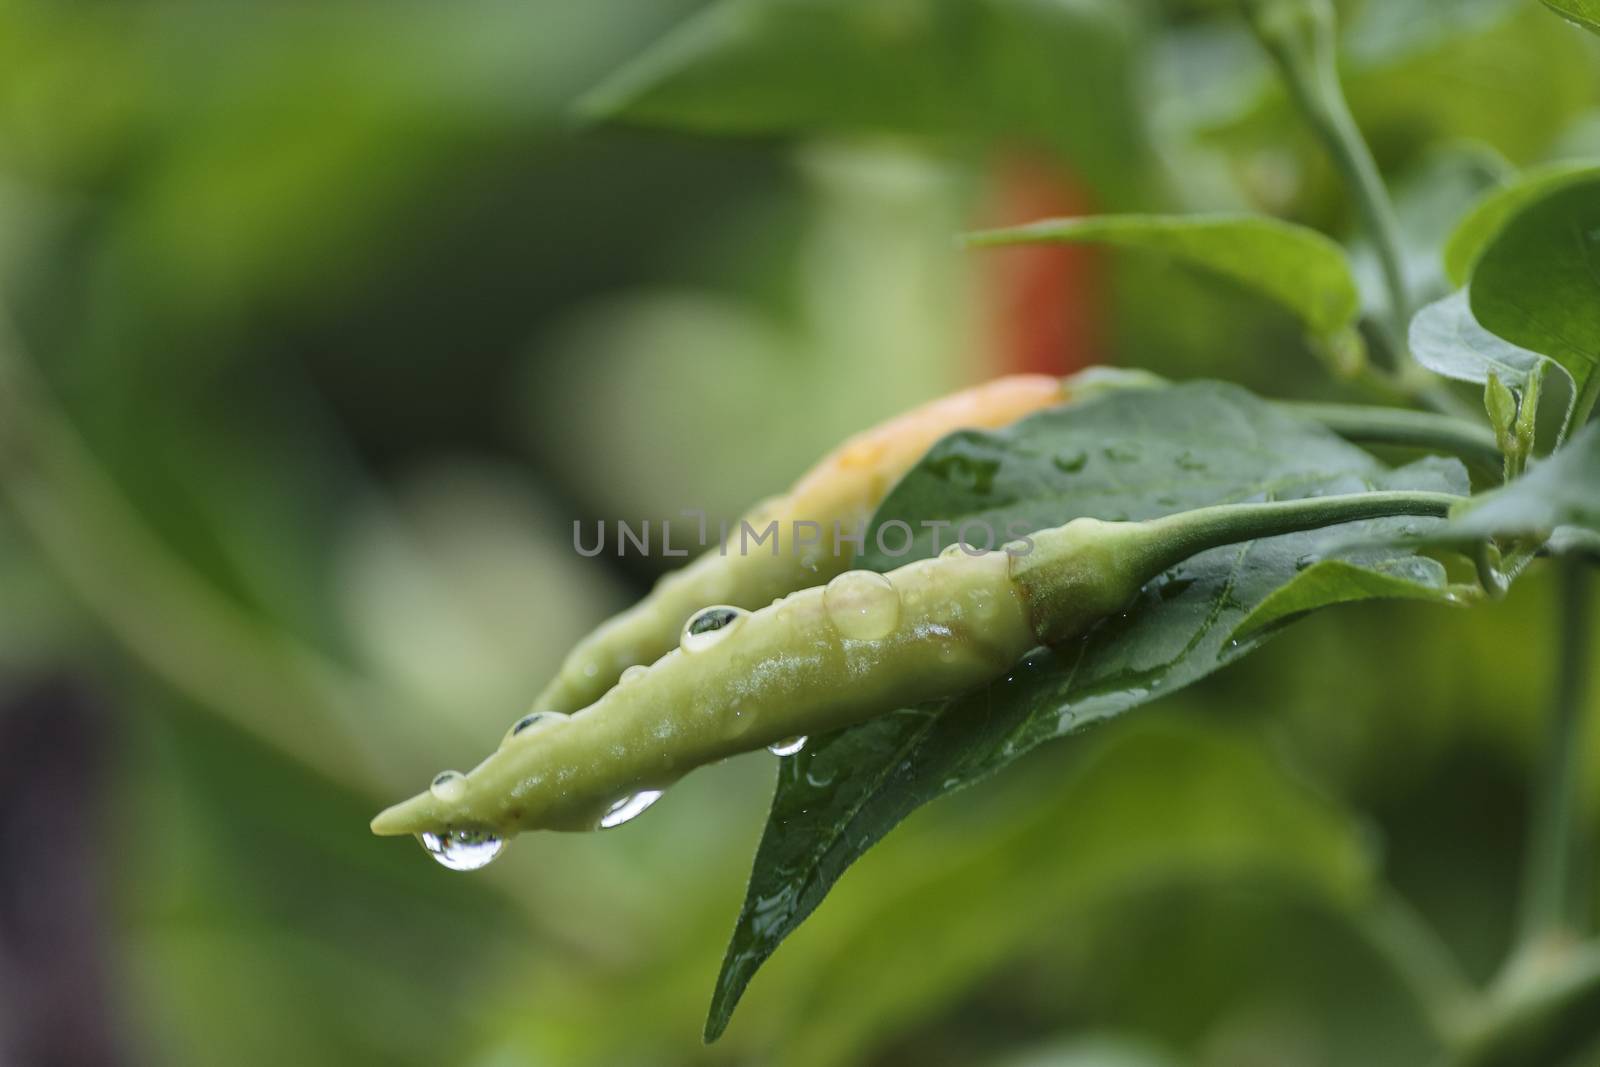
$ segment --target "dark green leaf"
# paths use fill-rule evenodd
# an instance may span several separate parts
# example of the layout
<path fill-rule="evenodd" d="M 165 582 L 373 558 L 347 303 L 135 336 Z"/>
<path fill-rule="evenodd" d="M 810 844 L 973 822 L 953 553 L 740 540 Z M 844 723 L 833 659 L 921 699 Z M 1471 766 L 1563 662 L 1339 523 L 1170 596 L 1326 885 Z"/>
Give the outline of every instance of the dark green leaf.
<path fill-rule="evenodd" d="M 1600 383 L 1600 255 L 1600 176 L 1562 188 L 1530 204 L 1505 223 L 1480 256 L 1471 276 L 1470 297 L 1472 314 L 1485 328 L 1519 346 L 1550 357 L 1566 369 L 1576 386 L 1576 420 L 1581 424 L 1592 409 Z"/>
<path fill-rule="evenodd" d="M 1443 256 L 1445 272 L 1455 286 L 1466 286 L 1479 256 L 1508 220 L 1525 206 L 1558 189 L 1600 175 L 1600 169 L 1591 161 L 1579 162 L 1560 162 L 1528 170 L 1511 183 L 1488 194 L 1456 225 L 1445 246 Z"/>
<path fill-rule="evenodd" d="M 1447 604 L 1462 604 L 1478 593 L 1477 586 L 1452 587 L 1447 584 L 1444 568 L 1436 561 L 1422 557 L 1365 565 L 1342 559 L 1320 560 L 1264 599 L 1233 631 L 1233 639 L 1241 639 L 1259 631 L 1323 607 L 1369 599 L 1405 599 Z"/>
<path fill-rule="evenodd" d="M 1343 910 L 1364 900 L 1372 884 L 1373 856 L 1359 819 L 1282 770 L 1262 740 L 1169 712 L 1085 736 L 1081 750 L 988 809 L 995 817 L 959 834 L 924 820 L 907 827 L 868 861 L 874 871 L 918 872 L 895 892 L 872 891 L 842 894 L 817 920 L 822 935 L 794 945 L 784 967 L 788 977 L 851 975 L 850 982 L 805 980 L 784 993 L 801 999 L 797 1015 L 805 1019 L 785 1041 L 787 1063 L 838 1063 L 910 1021 L 931 1017 L 1006 961 L 1037 950 L 1040 929 L 1064 937 L 1104 919 L 1104 906 L 1157 885 L 1193 879 L 1255 881 L 1266 878 Z M 925 953 L 922 938 L 936 927 L 942 951 Z M 933 851 L 929 839 L 945 843 L 942 854 Z"/>
<path fill-rule="evenodd" d="M 1543 0 L 1546 6 L 1568 20 L 1593 32 L 1600 33 L 1600 3 L 1595 0 Z"/>
<path fill-rule="evenodd" d="M 706 1033 L 720 1034 L 747 982 L 780 941 L 802 922 L 851 863 L 919 805 L 987 776 L 1041 743 L 1183 687 L 1259 646 L 1264 633 L 1233 641 L 1229 635 L 1263 600 L 1354 530 L 1376 536 L 1434 520 L 1382 520 L 1231 546 L 1199 555 L 1148 585 L 1130 609 L 1068 647 L 1031 653 L 1007 678 L 965 696 L 901 711 L 815 741 L 784 766 L 743 909 L 714 996 Z M 881 570 L 933 553 L 935 537 L 951 542 L 950 530 L 922 525 L 931 522 L 1003 531 L 1012 521 L 1043 529 L 1082 516 L 1137 520 L 1211 503 L 1400 487 L 1465 492 L 1466 472 L 1454 461 L 1432 460 L 1393 472 L 1356 447 L 1233 386 L 1196 383 L 1110 394 L 1035 416 L 997 433 L 960 432 L 943 439 L 897 486 L 875 516 L 863 565 Z M 889 557 L 875 550 L 876 530 L 889 522 L 907 522 L 916 532 L 912 554 Z M 1403 560 L 1405 551 L 1369 554 L 1367 562 Z"/>
<path fill-rule="evenodd" d="M 1078 172 L 1111 195 L 1129 181 L 1144 150 L 1144 135 L 1131 90 L 1131 22 L 1121 5 L 1100 2 L 1040 3 L 1029 0 L 722 0 L 687 22 L 587 96 L 580 106 L 588 115 L 731 134 L 815 131 L 891 131 L 948 140 L 1030 144 L 1070 156 Z"/>
<path fill-rule="evenodd" d="M 1327 345 L 1346 345 L 1361 303 L 1349 262 L 1339 245 L 1316 231 L 1260 215 L 1118 215 L 1050 220 L 969 235 L 967 242 L 975 247 L 1048 242 L 1094 242 L 1155 252 L 1226 277 L 1271 298 L 1297 316 L 1312 336 Z"/>

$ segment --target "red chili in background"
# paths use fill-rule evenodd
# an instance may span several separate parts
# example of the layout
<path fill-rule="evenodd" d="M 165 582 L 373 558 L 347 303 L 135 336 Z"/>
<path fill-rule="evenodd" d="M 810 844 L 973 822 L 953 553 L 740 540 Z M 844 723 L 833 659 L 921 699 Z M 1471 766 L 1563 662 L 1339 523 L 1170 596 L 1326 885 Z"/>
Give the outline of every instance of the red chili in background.
<path fill-rule="evenodd" d="M 985 252 L 978 265 L 979 281 L 985 311 L 987 344 L 982 376 L 1021 373 L 1065 375 L 1097 362 L 1102 335 L 1101 261 L 1096 249 L 1081 245 L 1037 245 Z M 1015 155 L 1003 157 L 994 173 L 990 191 L 978 213 L 978 224 L 985 227 L 1019 224 L 1050 217 L 1083 215 L 1094 211 L 1088 192 L 1065 168 L 1033 157 Z"/>

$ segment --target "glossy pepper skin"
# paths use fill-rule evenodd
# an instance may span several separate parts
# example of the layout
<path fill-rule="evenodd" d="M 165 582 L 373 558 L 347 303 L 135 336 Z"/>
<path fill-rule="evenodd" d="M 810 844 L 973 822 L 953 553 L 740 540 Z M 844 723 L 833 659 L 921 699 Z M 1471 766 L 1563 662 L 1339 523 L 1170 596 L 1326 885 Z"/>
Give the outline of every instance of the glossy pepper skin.
<path fill-rule="evenodd" d="M 1126 605 L 1147 581 L 1192 555 L 1221 545 L 1388 515 L 1444 516 L 1463 498 L 1425 492 L 1374 492 L 1277 502 L 1218 505 L 1142 522 L 1106 522 L 1085 517 L 1033 535 L 1031 544 L 970 556 L 961 548 L 878 575 L 849 571 L 824 587 L 805 589 L 754 613 L 710 608 L 685 628 L 684 643 L 580 712 L 509 734 L 499 749 L 469 774 L 451 781 L 447 797 L 430 789 L 381 813 L 371 824 L 377 834 L 484 832 L 499 837 L 533 829 L 593 830 L 615 803 L 643 790 L 661 790 L 694 767 L 797 735 L 822 733 L 994 681 L 1036 645 L 1068 642 Z M 702 617 L 727 621 L 710 635 L 694 632 Z"/>
<path fill-rule="evenodd" d="M 1033 412 L 1065 402 L 1073 395 L 1072 381 L 1032 374 L 1003 377 L 930 402 L 853 437 L 822 459 L 785 494 L 768 500 L 743 517 L 757 533 L 776 520 L 782 541 L 776 557 L 767 549 L 710 551 L 662 578 L 646 598 L 601 625 L 570 652 L 553 680 L 532 704 L 536 709 L 569 712 L 591 705 L 610 689 L 629 666 L 652 663 L 676 646 L 680 629 L 699 609 L 719 603 L 754 610 L 796 590 L 824 583 L 850 567 L 850 553 L 832 551 L 831 539 L 835 524 L 848 535 L 864 525 L 890 488 L 938 439 L 958 429 L 1002 428 Z M 789 538 L 797 520 L 819 523 L 824 541 L 816 552 L 792 552 Z M 729 538 L 739 536 L 736 524 Z"/>
<path fill-rule="evenodd" d="M 504 834 L 529 829 L 592 830 L 611 804 L 638 791 L 663 788 L 696 766 L 802 734 L 814 734 L 858 722 L 889 710 L 973 687 L 1002 673 L 1037 643 L 1028 613 L 1008 577 L 1009 559 L 1003 551 L 974 556 L 959 552 L 907 565 L 890 573 L 885 595 L 895 598 L 895 622 L 880 637 L 862 640 L 846 636 L 830 611 L 828 588 L 807 588 L 761 610 L 740 615 L 704 649 L 677 648 L 571 717 L 508 736 L 500 748 L 464 778 L 465 789 L 448 804 L 427 791 L 377 817 L 374 832 L 397 833 L 468 828 Z"/>

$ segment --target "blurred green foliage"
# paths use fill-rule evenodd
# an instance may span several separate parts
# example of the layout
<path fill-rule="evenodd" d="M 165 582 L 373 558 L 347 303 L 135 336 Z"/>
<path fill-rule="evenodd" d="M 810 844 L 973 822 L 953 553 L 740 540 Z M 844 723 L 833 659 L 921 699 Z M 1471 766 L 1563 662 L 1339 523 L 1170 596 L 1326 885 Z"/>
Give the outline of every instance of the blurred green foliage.
<path fill-rule="evenodd" d="M 1549 671 L 1551 582 L 1537 576 L 1488 611 L 1369 605 L 1319 619 L 1155 712 L 1034 753 L 1012 773 L 920 812 L 864 859 L 757 982 L 723 1043 L 703 1048 L 698 1027 L 770 791 L 770 762 L 752 756 L 693 776 L 639 822 L 606 835 L 521 841 L 491 871 L 463 878 L 365 830 L 375 803 L 488 747 L 579 634 L 646 585 L 663 560 L 583 561 L 568 548 L 572 519 L 733 515 L 857 427 L 1009 365 L 992 318 L 1004 273 L 951 245 L 959 230 L 1003 223 L 1008 163 L 1027 159 L 1089 204 L 1152 211 L 1265 209 L 1359 244 L 1338 185 L 1222 3 L 1007 0 L 502 3 L 130 4 L 0 0 L 0 298 L 21 339 L 0 346 L 0 694 L 66 674 L 99 695 L 113 741 L 94 886 L 41 885 L 27 899 L 83 904 L 101 919 L 108 991 L 75 1002 L 110 1025 L 123 1061 L 183 1064 L 589 1064 L 1416 1065 L 1432 1046 L 1429 1016 L 1359 917 L 1380 869 L 1481 979 L 1505 950 L 1534 724 Z M 1505 167 L 1593 149 L 1596 42 L 1534 3 L 1370 0 L 1343 5 L 1351 103 L 1394 182 L 1425 247 Z M 1071 359 L 1135 363 L 1178 377 L 1231 376 L 1274 396 L 1354 397 L 1360 387 L 1330 384 L 1293 319 L 1254 295 L 1166 261 L 1105 253 L 1089 289 L 1059 294 L 1100 340 Z M 74 983 L 0 937 L 0 979 Z M 6 1015 L 0 1037 L 54 1024 Z"/>

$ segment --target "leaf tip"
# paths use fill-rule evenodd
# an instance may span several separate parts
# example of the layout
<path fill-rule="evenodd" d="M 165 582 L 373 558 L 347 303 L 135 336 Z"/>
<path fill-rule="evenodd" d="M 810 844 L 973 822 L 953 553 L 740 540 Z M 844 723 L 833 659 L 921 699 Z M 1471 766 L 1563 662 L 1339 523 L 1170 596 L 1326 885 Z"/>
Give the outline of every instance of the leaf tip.
<path fill-rule="evenodd" d="M 1007 230 L 999 229 L 983 229 L 961 232 L 955 238 L 955 242 L 958 247 L 965 249 L 979 248 L 1004 243 Z"/>
<path fill-rule="evenodd" d="M 748 980 L 748 974 L 735 977 L 725 966 L 718 978 L 707 1014 L 702 1035 L 703 1044 L 711 1045 L 723 1036 L 730 1022 L 735 1008 L 742 996 L 745 984 Z"/>
<path fill-rule="evenodd" d="M 1031 243 L 1041 243 L 1062 239 L 1061 235 L 1055 232 L 1071 220 L 1048 218 L 1022 224 L 967 231 L 959 235 L 957 240 L 963 247 L 972 248 L 992 247 Z"/>

